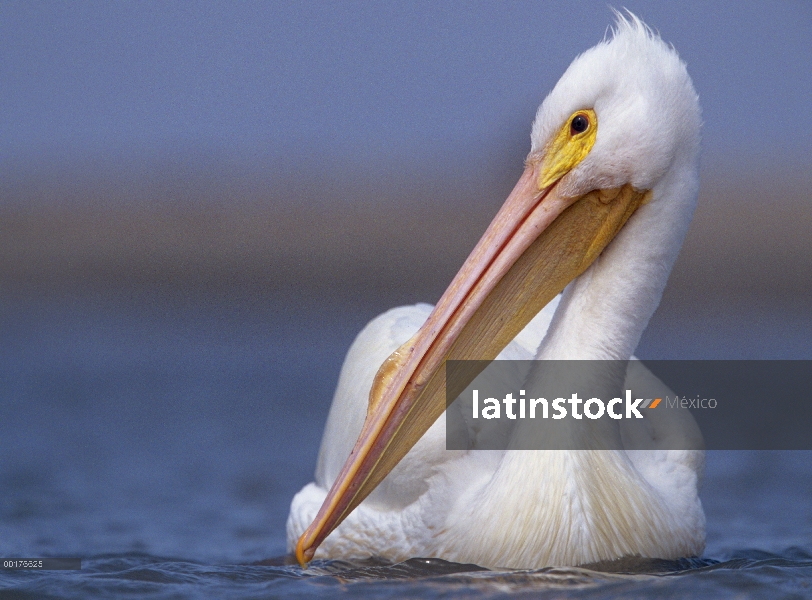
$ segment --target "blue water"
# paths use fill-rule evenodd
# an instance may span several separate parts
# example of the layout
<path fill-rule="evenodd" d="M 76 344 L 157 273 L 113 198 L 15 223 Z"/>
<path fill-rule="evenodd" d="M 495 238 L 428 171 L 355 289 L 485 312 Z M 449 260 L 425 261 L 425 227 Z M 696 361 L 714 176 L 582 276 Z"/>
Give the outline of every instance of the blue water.
<path fill-rule="evenodd" d="M 182 294 L 79 294 L 54 297 L 5 297 L 0 315 L 0 557 L 70 556 L 83 558 L 83 570 L 42 572 L 0 571 L 0 598 L 136 597 L 141 598 L 263 598 L 280 596 L 497 597 L 505 595 L 541 597 L 693 597 L 709 595 L 811 597 L 812 591 L 812 454 L 804 452 L 709 452 L 702 497 L 708 520 L 708 546 L 702 560 L 613 565 L 608 573 L 589 569 L 548 569 L 531 572 L 489 572 L 438 561 L 415 561 L 395 566 L 369 563 L 319 562 L 306 571 L 285 563 L 284 525 L 291 496 L 311 479 L 321 433 L 344 352 L 360 327 L 384 306 L 333 301 Z M 810 312 L 786 306 L 779 315 L 755 303 L 731 313 L 712 309 L 655 317 L 640 347 L 640 356 L 685 358 L 704 348 L 703 358 L 812 358 Z"/>

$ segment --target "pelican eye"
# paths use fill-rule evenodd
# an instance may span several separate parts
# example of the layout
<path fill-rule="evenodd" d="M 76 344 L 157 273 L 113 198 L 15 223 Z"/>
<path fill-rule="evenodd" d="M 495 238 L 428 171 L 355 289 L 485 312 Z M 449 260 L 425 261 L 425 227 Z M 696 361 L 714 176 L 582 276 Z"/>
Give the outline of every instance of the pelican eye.
<path fill-rule="evenodd" d="M 598 117 L 593 109 L 584 108 L 573 112 L 566 120 L 562 122 L 559 130 L 548 142 L 544 150 L 544 157 L 538 184 L 539 189 L 547 187 L 565 175 L 579 164 L 589 153 L 595 142 L 598 129 Z"/>
<path fill-rule="evenodd" d="M 589 126 L 589 120 L 587 116 L 582 114 L 577 114 L 572 120 L 570 126 L 572 136 L 585 132 Z"/>

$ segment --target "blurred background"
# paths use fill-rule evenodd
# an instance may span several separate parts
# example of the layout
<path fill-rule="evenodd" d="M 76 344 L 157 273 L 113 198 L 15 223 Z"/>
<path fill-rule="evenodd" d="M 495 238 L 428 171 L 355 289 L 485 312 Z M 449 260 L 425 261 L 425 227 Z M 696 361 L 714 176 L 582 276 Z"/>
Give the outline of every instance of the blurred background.
<path fill-rule="evenodd" d="M 615 16 L 603 2 L 137 2 L 0 2 L 0 517 L 0 553 L 186 552 L 204 558 L 260 558 L 284 552 L 284 520 L 291 495 L 311 478 L 321 432 L 343 355 L 363 323 L 392 305 L 436 301 L 520 175 L 536 108 L 574 57 L 606 36 Z M 643 358 L 812 358 L 812 170 L 812 5 L 807 2 L 627 2 L 622 3 L 673 44 L 687 64 L 700 98 L 705 122 L 699 207 L 664 298 L 637 352 Z M 739 455 L 709 460 L 709 548 L 718 551 L 736 543 L 719 492 L 746 498 L 756 487 L 781 499 L 809 497 L 806 487 L 785 491 L 781 458 Z M 810 511 L 803 499 L 785 519 L 780 539 L 771 528 L 761 546 L 784 546 Z M 773 473 L 757 482 L 736 477 L 751 470 L 749 459 Z M 760 523 L 776 523 L 775 505 L 767 503 Z"/>

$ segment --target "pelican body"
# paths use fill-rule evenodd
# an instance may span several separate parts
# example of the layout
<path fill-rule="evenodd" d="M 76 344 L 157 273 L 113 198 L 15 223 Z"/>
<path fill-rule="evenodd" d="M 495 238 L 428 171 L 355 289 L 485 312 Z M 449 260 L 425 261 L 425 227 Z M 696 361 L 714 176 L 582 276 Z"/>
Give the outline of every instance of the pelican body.
<path fill-rule="evenodd" d="M 672 558 L 700 555 L 704 548 L 704 515 L 698 494 L 705 454 L 698 450 L 446 451 L 443 365 L 448 359 L 629 360 L 657 305 L 693 214 L 697 196 L 700 112 L 696 91 L 679 56 L 634 15 L 619 16 L 612 36 L 576 58 L 541 105 L 532 128 L 530 150 L 523 175 L 438 304 L 396 308 L 370 322 L 351 346 L 342 370 L 321 445 L 314 481 L 294 496 L 287 525 L 289 548 L 303 564 L 314 558 L 382 557 L 394 561 L 421 556 L 491 567 L 520 568 L 587 564 L 629 556 Z M 657 392 L 663 385 L 643 367 L 630 364 L 625 383 Z M 697 435 L 695 425 L 688 417 L 680 424 L 687 436 Z"/>

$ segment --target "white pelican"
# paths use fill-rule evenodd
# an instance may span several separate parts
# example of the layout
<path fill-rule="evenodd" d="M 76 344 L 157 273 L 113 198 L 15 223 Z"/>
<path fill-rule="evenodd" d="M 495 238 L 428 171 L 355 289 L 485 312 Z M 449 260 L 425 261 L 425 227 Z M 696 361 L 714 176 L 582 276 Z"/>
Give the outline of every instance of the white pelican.
<path fill-rule="evenodd" d="M 443 362 L 450 358 L 507 358 L 628 360 L 657 305 L 693 214 L 697 196 L 700 111 L 697 95 L 684 65 L 674 51 L 634 15 L 619 16 L 612 36 L 576 58 L 541 105 L 532 128 L 531 148 L 522 177 L 437 305 L 395 308 L 370 323 L 357 337 L 346 358 L 321 444 L 315 479 L 294 497 L 287 525 L 288 545 L 303 565 L 314 558 L 381 557 L 396 561 L 414 557 L 435 557 L 487 567 L 527 568 L 586 564 L 628 556 L 671 558 L 700 555 L 704 548 L 704 514 L 697 492 L 705 455 L 700 451 L 445 451 Z M 644 385 L 659 384 L 644 368 L 626 375 Z M 689 418 L 682 433 L 693 435 Z"/>

